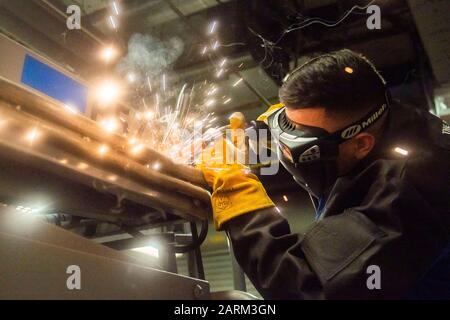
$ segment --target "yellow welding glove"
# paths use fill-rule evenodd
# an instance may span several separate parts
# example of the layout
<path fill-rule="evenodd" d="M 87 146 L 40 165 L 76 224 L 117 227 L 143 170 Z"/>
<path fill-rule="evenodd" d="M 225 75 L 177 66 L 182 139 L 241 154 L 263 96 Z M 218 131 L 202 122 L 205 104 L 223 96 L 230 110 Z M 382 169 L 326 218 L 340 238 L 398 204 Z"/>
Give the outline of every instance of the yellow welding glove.
<path fill-rule="evenodd" d="M 264 208 L 273 207 L 274 204 L 267 194 L 259 179 L 246 168 L 244 166 L 236 164 L 221 168 L 215 168 L 204 166 L 200 166 L 206 181 L 209 183 L 213 190 L 211 197 L 214 221 L 216 230 L 221 230 L 224 223 L 240 215 Z"/>
<path fill-rule="evenodd" d="M 221 230 L 224 223 L 240 215 L 261 209 L 274 206 L 274 204 L 268 196 L 263 186 L 257 177 L 245 166 L 237 162 L 227 162 L 225 153 L 238 152 L 238 150 L 231 151 L 233 145 L 224 139 L 218 141 L 220 147 L 216 147 L 214 156 L 211 156 L 211 150 L 205 150 L 201 165 L 196 166 L 202 171 L 205 180 L 213 190 L 211 197 L 214 221 L 216 230 Z M 221 154 L 220 150 L 225 152 Z"/>

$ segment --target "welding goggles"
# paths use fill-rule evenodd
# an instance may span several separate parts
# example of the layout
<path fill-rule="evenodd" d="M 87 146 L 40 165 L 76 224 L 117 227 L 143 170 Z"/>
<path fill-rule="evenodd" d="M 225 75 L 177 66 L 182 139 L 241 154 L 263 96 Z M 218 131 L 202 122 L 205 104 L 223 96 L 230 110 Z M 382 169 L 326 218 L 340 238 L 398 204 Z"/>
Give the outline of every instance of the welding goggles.
<path fill-rule="evenodd" d="M 285 107 L 280 104 L 266 112 L 261 119 L 268 125 L 273 139 L 277 146 L 278 157 L 283 165 L 293 176 L 296 181 L 312 195 L 319 197 L 323 194 L 327 186 L 331 185 L 337 177 L 337 171 L 335 161 L 339 154 L 339 145 L 343 142 L 352 138 L 361 132 L 366 130 L 380 119 L 388 110 L 388 99 L 386 99 L 386 103 L 373 109 L 361 119 L 342 129 L 332 133 L 318 127 L 303 125 L 294 122 L 287 117 Z"/>

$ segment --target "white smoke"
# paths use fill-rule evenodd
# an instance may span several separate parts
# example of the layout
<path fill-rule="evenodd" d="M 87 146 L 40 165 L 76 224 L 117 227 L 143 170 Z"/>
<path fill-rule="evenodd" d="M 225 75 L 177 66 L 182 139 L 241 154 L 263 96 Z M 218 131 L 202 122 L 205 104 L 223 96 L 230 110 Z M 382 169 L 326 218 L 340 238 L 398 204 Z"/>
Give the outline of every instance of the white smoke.
<path fill-rule="evenodd" d="M 134 72 L 140 77 L 146 76 L 155 77 L 166 71 L 181 55 L 184 49 L 184 43 L 179 37 L 173 37 L 167 40 L 161 40 L 151 36 L 137 33 L 130 38 L 128 45 L 128 52 L 127 54 L 118 65 L 118 70 L 123 73 Z"/>

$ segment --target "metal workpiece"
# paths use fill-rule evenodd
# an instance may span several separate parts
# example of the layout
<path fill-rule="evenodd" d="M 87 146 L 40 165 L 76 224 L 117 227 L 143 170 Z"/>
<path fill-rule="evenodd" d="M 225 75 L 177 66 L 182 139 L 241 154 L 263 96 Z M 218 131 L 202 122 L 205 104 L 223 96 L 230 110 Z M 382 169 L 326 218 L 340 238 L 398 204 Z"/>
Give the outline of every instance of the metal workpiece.
<path fill-rule="evenodd" d="M 16 149 L 22 147 L 24 151 L 28 149 L 30 155 L 46 155 L 47 148 L 51 146 L 75 155 L 83 162 L 78 162 L 75 168 L 82 171 L 91 165 L 100 167 L 112 174 L 114 173 L 126 177 L 146 186 L 159 188 L 173 193 L 168 196 L 177 199 L 176 194 L 192 197 L 192 199 L 185 198 L 185 201 L 174 201 L 167 204 L 175 207 L 179 207 L 178 202 L 185 203 L 189 201 L 189 206 L 185 205 L 178 209 L 194 209 L 204 214 L 198 214 L 197 218 L 203 218 L 209 199 L 209 194 L 204 190 L 189 183 L 153 170 L 131 160 L 111 150 L 108 154 L 103 155 L 99 155 L 97 151 L 101 144 L 92 141 L 88 141 L 66 129 L 57 127 L 45 121 L 36 119 L 31 116 L 19 111 L 15 111 L 4 104 L 0 102 L 0 114 L 7 123 L 9 135 L 14 132 L 13 136 L 17 141 L 5 140 L 4 144 Z M 23 138 L 29 130 L 33 130 L 35 127 L 41 136 L 32 146 Z M 54 159 L 54 166 L 65 165 L 64 158 Z M 201 200 L 197 205 L 193 199 Z M 196 216 L 196 211 L 190 213 Z M 47 155 L 51 158 L 51 154 Z"/>
<path fill-rule="evenodd" d="M 89 299 L 208 299 L 210 295 L 209 290 L 209 285 L 206 281 L 175 274 L 150 267 L 144 264 L 137 258 L 108 248 L 72 233 L 40 221 L 34 217 L 0 207 L 0 251 L 2 255 L 2 262 L 0 266 L 0 299 Z M 77 286 L 70 280 L 75 278 L 75 271 L 77 279 Z"/>
<path fill-rule="evenodd" d="M 106 132 L 100 127 L 98 123 L 80 114 L 73 114 L 64 109 L 61 104 L 48 97 L 17 84 L 11 82 L 4 78 L 0 77 L 0 96 L 4 100 L 14 105 L 18 105 L 24 111 L 37 117 L 42 120 L 46 120 L 55 125 L 59 125 L 80 135 L 108 145 L 118 153 L 123 153 L 127 151 L 123 149 L 128 143 L 124 137 Z M 176 164 L 169 158 L 157 151 L 146 147 L 140 154 L 133 157 L 134 160 L 142 164 L 146 164 L 150 161 L 159 163 L 161 172 L 191 183 L 202 186 L 207 186 L 200 171 L 188 166 L 180 164 Z"/>
<path fill-rule="evenodd" d="M 206 190 L 189 182 L 180 179 L 180 175 L 169 175 L 164 171 L 157 171 L 138 162 L 120 149 L 124 147 L 120 143 L 121 137 L 103 132 L 94 121 L 76 114 L 68 114 L 62 107 L 42 96 L 5 80 L 0 80 L 0 146 L 3 158 L 10 154 L 9 161 L 17 161 L 55 173 L 66 178 L 76 180 L 99 191 L 116 195 L 162 212 L 170 212 L 189 220 L 207 218 L 210 207 L 210 195 Z M 167 167 L 175 173 L 180 167 L 155 151 L 148 149 L 156 155 L 156 161 L 161 161 L 163 167 Z M 110 149 L 104 155 L 97 150 L 106 144 Z M 27 139 L 27 134 L 33 133 L 37 136 L 33 140 Z M 66 212 L 72 208 L 54 208 Z M 82 217 L 90 214 L 81 212 Z"/>

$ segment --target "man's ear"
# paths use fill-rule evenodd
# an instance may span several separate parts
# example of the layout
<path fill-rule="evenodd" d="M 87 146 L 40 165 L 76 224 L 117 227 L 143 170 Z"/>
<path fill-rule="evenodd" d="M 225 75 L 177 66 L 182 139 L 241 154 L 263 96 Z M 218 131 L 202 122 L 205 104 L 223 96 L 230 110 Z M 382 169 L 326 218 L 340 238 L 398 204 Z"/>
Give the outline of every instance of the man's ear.
<path fill-rule="evenodd" d="M 362 159 L 368 155 L 373 148 L 375 144 L 375 138 L 372 134 L 365 132 L 359 134 L 354 138 L 355 140 L 355 146 L 354 155 L 358 160 Z"/>

